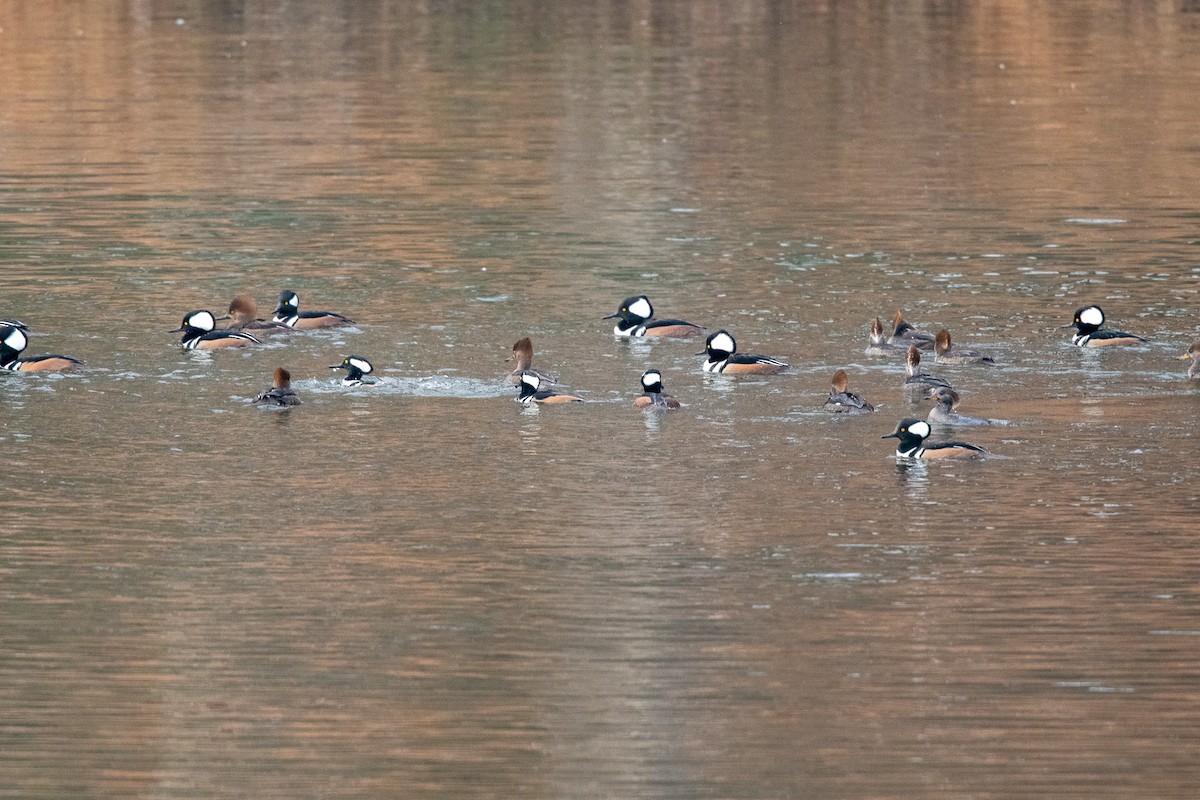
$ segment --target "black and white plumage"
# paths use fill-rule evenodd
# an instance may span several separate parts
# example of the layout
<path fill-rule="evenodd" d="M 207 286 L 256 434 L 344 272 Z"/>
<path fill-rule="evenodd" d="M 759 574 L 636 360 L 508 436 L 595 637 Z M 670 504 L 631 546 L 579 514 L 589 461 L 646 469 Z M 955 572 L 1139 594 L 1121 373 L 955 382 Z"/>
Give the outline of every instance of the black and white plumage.
<path fill-rule="evenodd" d="M 351 355 L 344 358 L 341 363 L 329 366 L 330 369 L 347 369 L 347 374 L 343 377 L 341 382 L 343 386 L 351 387 L 363 385 L 371 385 L 375 383 L 374 379 L 368 377 L 374 370 L 373 365 L 365 358 L 355 355 Z"/>
<path fill-rule="evenodd" d="M 16 372 L 40 371 L 57 372 L 67 371 L 83 366 L 83 362 L 74 357 L 58 354 L 47 354 L 21 359 L 21 355 L 28 343 L 27 326 L 15 320 L 0 321 L 0 369 Z"/>
<path fill-rule="evenodd" d="M 971 457 L 987 455 L 988 451 L 976 445 L 958 441 L 924 444 L 931 433 L 931 426 L 927 421 L 913 418 L 907 418 L 900 421 L 893 432 L 880 438 L 894 438 L 898 440 L 896 452 L 897 456 L 916 459 L 937 459 L 955 457 Z"/>
<path fill-rule="evenodd" d="M 291 328 L 303 330 L 350 325 L 355 321 L 339 313 L 327 311 L 301 311 L 299 307 L 299 299 L 296 293 L 290 290 L 283 290 L 280 294 L 279 301 L 273 313 L 273 321 L 284 324 Z"/>
<path fill-rule="evenodd" d="M 617 312 L 602 319 L 618 319 L 613 331 L 614 335 L 622 337 L 689 337 L 704 334 L 704 327 L 678 319 L 653 319 L 654 309 L 646 295 L 630 296 L 622 301 Z"/>
<path fill-rule="evenodd" d="M 180 342 L 184 348 L 189 350 L 202 349 L 214 349 L 232 347 L 243 347 L 261 343 L 259 339 L 245 332 L 220 329 L 215 329 L 215 317 L 209 310 L 196 310 L 187 313 L 184 317 L 181 326 L 168 332 L 184 332 Z"/>
<path fill-rule="evenodd" d="M 1063 327 L 1075 327 L 1076 331 L 1071 340 L 1074 345 L 1082 347 L 1096 347 L 1118 345 L 1134 345 L 1146 343 L 1146 339 L 1140 336 L 1122 331 L 1101 328 L 1105 321 L 1105 315 L 1099 306 L 1091 305 L 1077 309 L 1070 324 Z"/>
<path fill-rule="evenodd" d="M 705 350 L 696 354 L 707 357 L 702 367 L 705 372 L 728 374 L 759 374 L 763 375 L 776 374 L 789 368 L 788 364 L 775 358 L 763 355 L 737 353 L 736 340 L 724 328 L 707 337 Z"/>

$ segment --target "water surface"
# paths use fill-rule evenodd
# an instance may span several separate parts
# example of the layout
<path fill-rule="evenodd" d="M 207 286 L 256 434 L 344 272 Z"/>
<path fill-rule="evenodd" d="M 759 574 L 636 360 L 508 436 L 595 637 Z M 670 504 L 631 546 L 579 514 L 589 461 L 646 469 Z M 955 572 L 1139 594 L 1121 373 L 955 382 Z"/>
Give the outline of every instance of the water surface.
<path fill-rule="evenodd" d="M 0 313 L 31 325 L 30 353 L 69 352 L 91 368 L 68 376 L 0 374 L 0 441 L 7 465 L 0 533 L 0 797 L 427 797 L 866 798 L 1191 797 L 1197 781 L 1200 620 L 1195 588 L 1197 390 L 1175 358 L 1196 338 L 1199 18 L 1190 4 L 696 3 L 532 4 L 381 2 L 270 7 L 238 3 L 24 4 L 0 12 Z M 928 366 L 963 390 L 963 412 L 1011 423 L 959 433 L 999 456 L 975 463 L 897 464 L 881 434 L 928 407 L 904 402 L 900 363 L 863 354 L 869 320 L 900 308 L 917 324 L 996 355 L 996 368 Z M 358 320 L 353 328 L 297 335 L 247 352 L 186 353 L 168 332 L 191 308 L 221 310 L 245 291 L 268 313 L 281 288 Z M 790 375 L 740 380 L 700 373 L 696 341 L 615 341 L 603 316 L 644 291 L 663 314 L 731 330 L 743 349 L 789 360 Z M 541 366 L 590 401 L 573 407 L 522 409 L 505 379 L 510 345 L 530 335 Z M 1088 302 L 1151 343 L 1110 352 L 1076 350 L 1060 327 Z M 835 419 L 818 410 L 837 368 L 880 409 L 870 417 Z M 658 367 L 683 410 L 648 416 L 629 407 L 645 367 Z M 277 365 L 290 368 L 305 405 L 283 414 L 249 406 Z M 354 352 L 375 362 L 379 385 L 345 390 L 328 367 Z"/>

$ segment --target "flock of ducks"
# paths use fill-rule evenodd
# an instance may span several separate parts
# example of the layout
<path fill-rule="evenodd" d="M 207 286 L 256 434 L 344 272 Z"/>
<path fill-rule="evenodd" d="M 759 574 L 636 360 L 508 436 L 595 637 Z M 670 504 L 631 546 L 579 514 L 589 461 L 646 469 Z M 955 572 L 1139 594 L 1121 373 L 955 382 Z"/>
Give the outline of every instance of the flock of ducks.
<path fill-rule="evenodd" d="M 932 350 L 935 364 L 995 364 L 995 359 L 987 354 L 954 346 L 948 329 L 933 334 L 916 329 L 897 311 L 893 316 L 890 336 L 877 316 L 871 324 L 867 354 L 878 356 L 904 355 L 906 366 L 905 395 L 910 402 L 923 399 L 935 401 L 926 419 L 904 418 L 886 438 L 897 438 L 897 456 L 924 459 L 985 455 L 986 449 L 961 441 L 927 442 L 934 428 L 1005 424 L 1002 420 L 983 419 L 959 414 L 960 394 L 947 380 L 920 370 L 922 350 Z M 255 301 L 248 294 L 235 297 L 222 318 L 205 309 L 188 312 L 175 332 L 182 332 L 181 346 L 187 350 L 248 347 L 261 343 L 261 336 L 352 325 L 352 319 L 331 311 L 302 311 L 295 291 L 283 290 L 271 319 L 258 318 Z M 624 299 L 616 312 L 603 318 L 617 320 L 612 333 L 618 337 L 688 338 L 706 335 L 702 368 L 707 373 L 738 375 L 773 375 L 786 371 L 790 365 L 772 356 L 739 353 L 735 339 L 725 328 L 709 333 L 705 327 L 679 319 L 656 318 L 648 296 L 638 295 Z M 533 344 L 527 336 L 514 344 L 509 362 L 516 364 L 508 380 L 520 390 L 516 400 L 524 405 L 584 402 L 582 397 L 556 390 L 557 378 L 532 368 Z M 78 358 L 59 354 L 21 357 L 28 343 L 28 326 L 17 320 L 0 318 L 0 368 L 9 371 L 68 371 L 84 365 Z M 1106 317 L 1098 305 L 1080 307 L 1067 327 L 1075 327 L 1072 344 L 1083 347 L 1145 344 L 1144 337 L 1103 327 Z M 850 391 L 847 373 L 839 369 L 832 378 L 830 393 L 821 408 L 834 414 L 866 414 L 876 409 L 860 395 Z M 661 371 L 649 369 L 640 376 L 641 393 L 633 402 L 634 407 L 662 412 L 680 408 L 680 401 L 665 392 Z M 251 401 L 256 405 L 285 408 L 302 403 L 290 386 L 291 372 L 281 367 L 276 369 L 272 386 Z M 373 365 L 363 356 L 349 355 L 329 368 L 347 370 L 341 384 L 349 387 L 372 384 Z M 1191 361 L 1187 374 L 1190 379 L 1200 378 L 1200 341 L 1178 358 Z M 231 320 L 227 328 L 216 328 L 218 320 Z"/>

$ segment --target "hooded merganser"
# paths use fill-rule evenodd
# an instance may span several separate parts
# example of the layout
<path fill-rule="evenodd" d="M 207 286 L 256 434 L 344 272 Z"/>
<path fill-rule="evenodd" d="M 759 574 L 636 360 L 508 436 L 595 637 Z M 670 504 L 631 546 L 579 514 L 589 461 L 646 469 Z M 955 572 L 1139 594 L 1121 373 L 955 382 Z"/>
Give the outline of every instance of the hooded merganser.
<path fill-rule="evenodd" d="M 24 360 L 19 357 L 29 341 L 26 333 L 28 329 L 25 325 L 14 320 L 5 320 L 0 325 L 0 369 L 11 371 L 67 371 L 82 366 L 83 362 L 73 357 L 57 354 L 39 355 Z"/>
<path fill-rule="evenodd" d="M 675 397 L 664 393 L 661 374 L 658 370 L 651 369 L 643 373 L 640 380 L 644 394 L 634 399 L 633 406 L 640 408 L 677 409 L 682 405 Z"/>
<path fill-rule="evenodd" d="M 326 311 L 300 311 L 298 297 L 294 291 L 284 289 L 280 294 L 278 305 L 273 313 L 273 321 L 284 324 L 291 328 L 302 330 L 353 325 L 354 321 L 338 313 Z"/>
<path fill-rule="evenodd" d="M 751 354 L 738 354 L 736 350 L 736 340 L 723 328 L 707 337 L 705 350 L 695 355 L 707 356 L 702 368 L 706 372 L 729 374 L 757 374 L 768 375 L 777 374 L 787 369 L 789 365 L 777 359 L 768 356 Z"/>
<path fill-rule="evenodd" d="M 290 387 L 290 371 L 278 366 L 274 371 L 273 386 L 260 394 L 252 401 L 254 404 L 275 407 L 287 407 L 301 404 L 301 400 Z"/>
<path fill-rule="evenodd" d="M 888 344 L 905 346 L 914 345 L 922 349 L 929 349 L 933 346 L 935 337 L 930 333 L 916 329 L 903 318 L 901 310 L 897 310 L 892 318 L 893 332 L 887 341 Z"/>
<path fill-rule="evenodd" d="M 627 297 L 621 304 L 617 312 L 602 319 L 619 319 L 613 330 L 614 335 L 625 337 L 657 337 L 661 336 L 678 338 L 702 335 L 706 330 L 702 327 L 679 319 L 652 319 L 654 311 L 649 300 L 645 295 Z"/>
<path fill-rule="evenodd" d="M 1188 351 L 1178 357 L 1181 360 L 1191 359 L 1192 362 L 1188 369 L 1187 374 L 1188 378 L 1192 379 L 1200 377 L 1200 342 L 1196 342 L 1189 347 Z"/>
<path fill-rule="evenodd" d="M 971 457 L 985 455 L 989 452 L 978 446 L 962 442 L 945 442 L 927 445 L 923 444 L 932 432 L 929 423 L 923 420 L 912 418 L 907 418 L 900 421 L 894 431 L 880 438 L 898 438 L 896 455 L 904 457 L 920 459 L 936 459 L 954 457 Z"/>
<path fill-rule="evenodd" d="M 1081 347 L 1094 347 L 1116 345 L 1133 345 L 1145 343 L 1146 338 L 1118 330 L 1100 330 L 1106 318 L 1099 306 L 1091 305 L 1076 310 L 1072 323 L 1062 327 L 1075 327 L 1077 331 L 1072 337 L 1072 343 Z"/>
<path fill-rule="evenodd" d="M 232 323 L 226 329 L 234 331 L 252 331 L 259 334 L 290 333 L 293 329 L 281 322 L 257 318 L 257 305 L 252 296 L 245 294 L 235 296 L 231 302 L 226 316 L 218 319 L 231 319 Z"/>
<path fill-rule="evenodd" d="M 515 343 L 512 348 L 512 353 L 505 363 L 515 362 L 516 366 L 509 377 L 509 381 L 515 386 L 520 385 L 522 374 L 527 372 L 536 374 L 543 384 L 557 385 L 556 377 L 530 368 L 534 353 L 530 337 L 525 337 Z"/>
<path fill-rule="evenodd" d="M 195 310 L 185 315 L 181 326 L 168 332 L 183 332 L 181 343 L 185 349 L 211 349 L 248 346 L 261 343 L 258 339 L 247 333 L 222 329 L 215 330 L 215 319 L 211 312 L 204 310 Z"/>
<path fill-rule="evenodd" d="M 516 400 L 524 405 L 539 404 L 553 404 L 573 402 L 583 402 L 582 398 L 572 395 L 558 393 L 551 389 L 541 387 L 541 378 L 535 373 L 530 372 L 521 375 L 520 393 Z"/>
<path fill-rule="evenodd" d="M 865 350 L 866 355 L 876 356 L 897 354 L 906 352 L 906 346 L 897 344 L 889 343 L 885 337 L 883 325 L 879 317 L 875 317 L 871 325 L 870 336 L 870 343 Z"/>
<path fill-rule="evenodd" d="M 980 352 L 953 347 L 950 334 L 947 329 L 942 329 L 936 334 L 935 345 L 935 362 L 940 364 L 959 365 L 979 363 L 994 364 L 996 360 L 991 356 Z"/>
<path fill-rule="evenodd" d="M 858 394 L 848 391 L 848 376 L 844 370 L 838 370 L 833 376 L 829 395 L 821 408 L 834 413 L 859 414 L 873 412 L 875 407 Z"/>
<path fill-rule="evenodd" d="M 960 402 L 960 396 L 955 390 L 945 387 L 931 389 L 926 399 L 931 399 L 937 401 L 934 407 L 929 413 L 926 420 L 930 423 L 951 426 L 967 426 L 990 425 L 995 424 L 994 420 L 972 417 L 956 413 L 957 408 Z"/>
<path fill-rule="evenodd" d="M 952 388 L 951 384 L 942 378 L 928 373 L 921 372 L 919 368 L 921 360 L 920 352 L 915 345 L 910 345 L 906 353 L 906 367 L 907 377 L 904 384 L 905 389 L 926 393 L 928 389 L 941 387 Z"/>
<path fill-rule="evenodd" d="M 344 358 L 341 363 L 329 366 L 330 369 L 347 369 L 347 374 L 343 378 L 341 382 L 343 386 L 352 387 L 362 385 L 373 385 L 375 380 L 366 376 L 373 372 L 373 365 L 365 358 L 355 355 L 351 355 Z"/>

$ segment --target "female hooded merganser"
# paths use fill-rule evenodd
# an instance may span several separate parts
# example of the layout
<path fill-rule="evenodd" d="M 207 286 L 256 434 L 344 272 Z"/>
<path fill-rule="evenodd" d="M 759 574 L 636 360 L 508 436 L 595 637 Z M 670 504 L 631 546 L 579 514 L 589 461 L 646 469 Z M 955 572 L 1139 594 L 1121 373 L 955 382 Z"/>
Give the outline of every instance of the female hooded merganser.
<path fill-rule="evenodd" d="M 614 335 L 624 337 L 689 337 L 703 334 L 705 328 L 679 319 L 652 319 L 654 311 L 649 300 L 645 295 L 627 297 L 621 304 L 617 312 L 602 319 L 619 319 L 613 330 Z"/>
<path fill-rule="evenodd" d="M 299 307 L 298 296 L 292 290 L 283 290 L 280 295 L 279 301 L 273 315 L 273 321 L 284 324 L 291 328 L 303 330 L 351 325 L 354 321 L 338 313 L 326 311 L 308 311 L 300 312 Z"/>
<path fill-rule="evenodd" d="M 859 414 L 873 412 L 875 407 L 858 394 L 848 391 L 848 378 L 845 370 L 839 370 L 833 375 L 830 394 L 821 408 L 834 413 Z"/>
<path fill-rule="evenodd" d="M 723 328 L 707 337 L 705 350 L 695 355 L 706 355 L 703 370 L 707 372 L 729 374 L 755 374 L 768 375 L 777 374 L 787 369 L 789 365 L 777 359 L 763 355 L 747 354 L 738 354 L 736 350 L 736 340 Z"/>
<path fill-rule="evenodd" d="M 927 392 L 929 388 L 936 388 L 941 387 L 952 388 L 948 381 L 928 373 L 921 372 L 919 368 L 921 360 L 920 352 L 915 345 L 910 345 L 906 353 L 906 366 L 907 376 L 904 386 L 906 390 L 918 391 L 923 394 Z"/>
<path fill-rule="evenodd" d="M 1178 357 L 1181 360 L 1191 359 L 1192 362 L 1188 369 L 1187 374 L 1188 378 L 1192 379 L 1200 377 L 1200 342 L 1196 342 L 1189 347 L 1188 351 Z"/>
<path fill-rule="evenodd" d="M 520 385 L 522 374 L 526 372 L 536 374 L 543 384 L 557 384 L 557 379 L 551 375 L 531 369 L 531 364 L 534 353 L 530 337 L 525 337 L 515 343 L 512 348 L 512 353 L 505 363 L 515 362 L 516 366 L 509 377 L 509 381 L 515 386 Z"/>
<path fill-rule="evenodd" d="M 0 369 L 11 371 L 67 371 L 83 365 L 82 361 L 70 356 L 55 354 L 42 355 L 24 359 L 18 357 L 28 344 L 28 338 L 26 334 L 28 329 L 25 325 L 14 320 L 5 320 L 0 326 Z"/>
<path fill-rule="evenodd" d="M 530 372 L 521 375 L 520 393 L 516 400 L 524 405 L 539 404 L 553 404 L 575 402 L 583 402 L 582 398 L 573 395 L 561 394 L 547 388 L 541 388 L 541 378 L 535 373 Z"/>
<path fill-rule="evenodd" d="M 375 380 L 366 376 L 373 372 L 373 365 L 365 358 L 355 355 L 351 355 L 344 358 L 342 362 L 335 365 L 330 365 L 329 369 L 347 369 L 347 374 L 343 378 L 341 382 L 343 386 L 352 387 L 362 385 L 374 385 Z"/>
<path fill-rule="evenodd" d="M 958 349 L 953 348 L 950 334 L 947 329 L 942 329 L 937 333 L 935 341 L 935 362 L 940 364 L 959 365 L 979 363 L 994 364 L 995 360 L 992 356 L 972 350 Z"/>
<path fill-rule="evenodd" d="M 290 372 L 282 367 L 277 367 L 274 372 L 273 387 L 259 394 L 253 401 L 254 404 L 275 407 L 287 407 L 301 404 L 301 400 L 290 387 Z"/>
<path fill-rule="evenodd" d="M 640 380 L 643 390 L 643 394 L 634 400 L 633 405 L 638 408 L 678 409 L 682 405 L 675 397 L 664 393 L 661 374 L 658 370 L 651 369 L 643 373 Z"/>
<path fill-rule="evenodd" d="M 905 346 L 914 345 L 922 349 L 928 349 L 933 346 L 935 337 L 930 333 L 916 329 L 903 318 L 901 310 L 897 310 L 892 318 L 893 332 L 887 341 L 888 344 Z"/>
<path fill-rule="evenodd" d="M 948 442 L 926 445 L 924 443 L 932 431 L 928 421 L 912 418 L 908 418 L 900 421 L 894 431 L 880 438 L 898 438 L 896 455 L 909 458 L 922 459 L 936 459 L 954 457 L 971 457 L 985 455 L 989 452 L 978 446 L 962 442 Z"/>
<path fill-rule="evenodd" d="M 907 346 L 888 342 L 885 336 L 883 325 L 879 317 L 875 317 L 871 325 L 870 336 L 870 343 L 866 349 L 864 354 L 874 356 L 891 355 L 905 352 Z"/>
<path fill-rule="evenodd" d="M 215 330 L 215 319 L 211 312 L 204 310 L 196 310 L 186 314 L 180 327 L 168 332 L 183 332 L 181 343 L 185 349 L 212 349 L 234 347 L 243 347 L 261 343 L 257 338 L 245 332 L 226 330 Z"/>
<path fill-rule="evenodd" d="M 960 402 L 960 396 L 955 390 L 944 387 L 931 389 L 927 397 L 936 401 L 934 408 L 929 413 L 926 420 L 930 423 L 951 426 L 968 426 L 991 425 L 996 423 L 992 420 L 972 417 L 956 413 L 957 408 Z"/>
<path fill-rule="evenodd" d="M 1075 327 L 1077 331 L 1072 337 L 1072 343 L 1081 347 L 1095 347 L 1115 345 L 1133 345 L 1145 343 L 1146 338 L 1118 330 L 1100 330 L 1106 318 L 1099 306 L 1091 305 L 1076 310 L 1073 322 L 1063 327 Z"/>
<path fill-rule="evenodd" d="M 293 329 L 281 322 L 257 318 L 257 304 L 251 295 L 242 294 L 234 297 L 230 304 L 226 316 L 219 319 L 231 319 L 232 323 L 227 329 L 234 331 L 252 331 L 258 334 L 290 333 Z"/>

